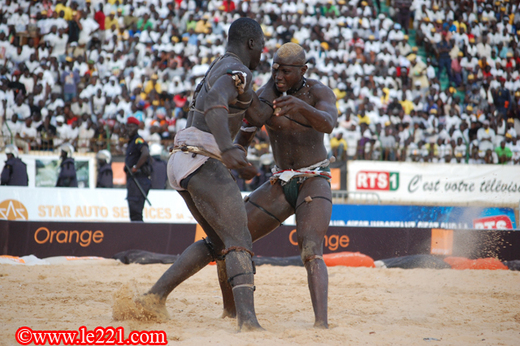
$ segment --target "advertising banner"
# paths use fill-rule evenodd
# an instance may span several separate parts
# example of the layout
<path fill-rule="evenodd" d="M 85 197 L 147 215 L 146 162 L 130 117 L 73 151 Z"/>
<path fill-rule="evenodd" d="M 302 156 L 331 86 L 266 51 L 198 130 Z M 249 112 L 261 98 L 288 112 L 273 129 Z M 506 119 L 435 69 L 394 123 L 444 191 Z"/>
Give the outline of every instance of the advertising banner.
<path fill-rule="evenodd" d="M 513 208 L 458 207 L 414 206 L 380 205 L 333 205 L 330 225 L 356 227 L 382 227 L 405 228 L 433 228 L 456 229 L 518 229 Z"/>
<path fill-rule="evenodd" d="M 93 256 L 110 257 L 119 252 L 135 249 L 166 254 L 180 254 L 191 244 L 199 238 L 196 233 L 196 226 L 192 224 L 99 223 L 89 222 L 50 222 L 46 221 L 28 222 L 0 221 L 0 240 L 4 240 L 5 244 L 0 244 L 0 249 L 7 255 L 21 256 L 32 254 L 40 258 L 55 256 Z M 330 227 L 324 241 L 324 254 L 345 251 L 358 251 L 377 259 L 414 254 L 430 252 L 430 229 L 395 229 Z M 296 228 L 288 226 L 281 226 L 270 234 L 254 243 L 253 250 L 257 256 L 286 257 L 299 255 Z"/>
<path fill-rule="evenodd" d="M 43 221 L 68 221 L 130 222 L 125 189 L 88 189 L 66 188 L 35 188 L 0 186 L 0 220 Z M 366 227 L 420 228 L 479 229 L 516 229 L 517 225 L 513 208 L 454 207 L 401 206 L 387 205 L 347 205 L 335 204 L 332 209 L 331 226 Z M 173 190 L 150 190 L 148 197 L 153 206 L 146 204 L 143 213 L 144 221 L 150 223 L 182 223 L 195 224 L 196 222 L 181 196 Z M 283 225 L 295 225 L 294 216 L 290 216 Z"/>
<path fill-rule="evenodd" d="M 196 233 L 196 225 L 190 224 L 66 222 L 54 222 L 44 221 L 28 222 L 0 220 L 0 254 L 15 256 L 23 256 L 32 254 L 40 258 L 55 256 L 98 256 L 110 258 L 120 252 L 130 250 L 142 250 L 162 254 L 181 254 L 190 244 L 199 239 Z M 470 258 L 495 257 L 501 260 L 520 260 L 520 232 L 492 230 L 444 230 L 425 228 L 340 227 L 330 227 L 324 239 L 324 253 L 333 253 L 346 251 L 362 253 L 376 260 L 410 255 L 425 254 L 461 256 Z M 289 226 L 281 226 L 270 234 L 254 243 L 253 250 L 257 256 L 286 257 L 299 255 L 296 228 Z"/>
<path fill-rule="evenodd" d="M 44 221 L 34 222 L 0 221 L 0 228 L 4 227 L 9 233 L 3 248 L 6 254 L 20 256 L 32 254 L 40 258 L 55 256 L 98 256 L 110 258 L 115 254 L 122 251 L 133 249 L 138 249 L 152 252 L 170 254 L 179 254 L 187 248 L 194 240 L 196 226 L 191 224 L 156 224 L 130 223 L 121 224 L 117 223 L 79 222 L 48 222 Z"/>
<path fill-rule="evenodd" d="M 520 166 L 504 165 L 482 165 L 392 162 L 374 161 L 348 161 L 348 167 L 347 190 L 352 191 L 368 191 L 378 193 L 382 202 L 413 203 L 443 203 L 447 205 L 454 203 L 468 203 L 475 202 L 484 203 L 489 206 L 502 205 L 518 205 L 520 198 Z"/>
<path fill-rule="evenodd" d="M 0 186 L 0 219 L 14 220 L 47 221 L 90 221 L 113 222 L 129 222 L 128 204 L 126 199 L 127 189 L 89 189 L 67 188 L 37 188 Z M 145 222 L 179 223 L 196 223 L 185 203 L 181 196 L 174 190 L 150 190 L 148 198 L 153 206 L 149 206 L 147 202 L 143 211 L 143 218 Z"/>

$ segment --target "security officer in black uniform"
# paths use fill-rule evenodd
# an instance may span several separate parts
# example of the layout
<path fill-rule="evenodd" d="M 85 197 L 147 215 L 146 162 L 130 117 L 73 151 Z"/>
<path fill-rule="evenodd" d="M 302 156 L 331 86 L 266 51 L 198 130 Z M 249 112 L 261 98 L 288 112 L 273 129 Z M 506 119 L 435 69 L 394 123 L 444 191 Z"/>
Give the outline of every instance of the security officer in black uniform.
<path fill-rule="evenodd" d="M 28 178 L 26 165 L 18 156 L 18 149 L 14 144 L 10 144 L 5 147 L 5 152 L 7 156 L 7 160 L 2 171 L 1 176 L 1 185 L 20 186 L 28 186 Z"/>
<path fill-rule="evenodd" d="M 76 174 L 75 161 L 72 157 L 74 151 L 74 147 L 69 143 L 65 143 L 60 146 L 61 151 L 60 156 L 62 160 L 60 166 L 60 170 L 57 182 L 56 187 L 78 187 L 77 175 Z"/>
<path fill-rule="evenodd" d="M 140 121 L 134 117 L 127 118 L 127 129 L 129 140 L 126 152 L 125 165 L 125 170 L 127 174 L 127 198 L 130 216 L 131 221 L 142 221 L 143 217 L 142 212 L 144 207 L 145 199 L 151 187 L 151 182 L 150 178 L 151 170 L 149 150 L 148 145 L 138 133 Z M 137 181 L 145 195 L 140 190 L 136 183 Z"/>
<path fill-rule="evenodd" d="M 155 143 L 150 146 L 150 155 L 152 159 L 151 189 L 166 189 L 167 175 L 167 163 L 161 159 L 162 147 L 159 143 Z"/>
<path fill-rule="evenodd" d="M 98 172 L 97 179 L 97 183 L 96 187 L 101 188 L 113 188 L 113 172 L 111 164 L 111 155 L 108 150 L 104 149 L 99 151 L 96 156 L 97 162 Z"/>

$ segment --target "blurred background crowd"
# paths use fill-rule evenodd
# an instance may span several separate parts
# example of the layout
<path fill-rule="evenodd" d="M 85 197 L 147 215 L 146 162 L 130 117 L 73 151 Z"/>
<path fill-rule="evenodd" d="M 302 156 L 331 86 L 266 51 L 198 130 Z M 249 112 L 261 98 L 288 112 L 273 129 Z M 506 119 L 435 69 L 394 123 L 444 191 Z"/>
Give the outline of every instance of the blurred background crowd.
<path fill-rule="evenodd" d="M 262 61 L 254 76 L 255 90 L 270 79 L 272 57 L 277 48 L 288 41 L 302 45 L 307 53 L 309 69 L 307 76 L 328 85 L 336 93 L 339 116 L 335 130 L 325 137 L 325 144 L 337 160 L 372 160 L 485 164 L 520 164 L 520 46 L 520 0 L 489 1 L 405 0 L 380 1 L 316 0 L 217 0 L 75 0 L 1 0 L 0 8 L 0 147 L 13 143 L 22 151 L 53 151 L 63 143 L 71 143 L 77 152 L 96 152 L 106 149 L 114 156 L 123 155 L 126 147 L 125 122 L 130 115 L 140 120 L 140 134 L 147 142 L 161 144 L 165 154 L 176 133 L 185 126 L 189 102 L 193 91 L 215 57 L 224 53 L 227 31 L 233 20 L 242 16 L 252 17 L 262 25 L 266 38 Z M 251 161 L 263 157 L 262 166 L 271 164 L 267 132 L 263 129 L 258 133 L 249 151 Z"/>

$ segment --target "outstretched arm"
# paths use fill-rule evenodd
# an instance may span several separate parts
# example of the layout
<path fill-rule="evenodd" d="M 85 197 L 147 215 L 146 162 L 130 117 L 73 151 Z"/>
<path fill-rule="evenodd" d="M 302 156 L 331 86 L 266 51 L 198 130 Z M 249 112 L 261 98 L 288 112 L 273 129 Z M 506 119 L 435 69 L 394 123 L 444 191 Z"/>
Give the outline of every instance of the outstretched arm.
<path fill-rule="evenodd" d="M 336 97 L 335 96 L 331 89 L 320 83 L 318 83 L 311 87 L 310 93 L 317 100 L 314 106 L 308 104 L 304 101 L 290 95 L 282 96 L 273 101 L 273 103 L 276 108 L 276 116 L 282 116 L 291 113 L 297 113 L 302 115 L 308 120 L 310 125 L 316 130 L 323 133 L 331 133 L 336 123 L 337 119 Z"/>

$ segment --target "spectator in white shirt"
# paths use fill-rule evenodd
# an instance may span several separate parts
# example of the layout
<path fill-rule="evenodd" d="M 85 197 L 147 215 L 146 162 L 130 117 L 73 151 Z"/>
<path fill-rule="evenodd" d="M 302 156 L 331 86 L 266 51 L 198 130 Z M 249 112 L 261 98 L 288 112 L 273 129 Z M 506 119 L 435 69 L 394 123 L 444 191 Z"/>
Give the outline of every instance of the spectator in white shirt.
<path fill-rule="evenodd" d="M 66 123 L 65 124 L 65 119 L 63 115 L 59 115 L 57 116 L 56 117 L 56 128 L 57 134 L 55 139 L 54 140 L 54 145 L 55 147 L 59 147 L 62 143 L 68 142 L 71 137 L 71 133 L 72 129 L 71 126 Z"/>
<path fill-rule="evenodd" d="M 31 74 L 29 70 L 30 69 L 25 69 L 24 73 L 21 76 L 19 80 L 20 83 L 24 84 L 26 91 L 28 94 L 32 94 L 34 89 L 34 78 Z"/>
<path fill-rule="evenodd" d="M 79 35 L 78 44 L 85 44 L 88 48 L 92 39 L 94 33 L 96 33 L 99 29 L 99 25 L 86 11 L 82 13 L 82 17 L 80 21 L 82 28 Z"/>
<path fill-rule="evenodd" d="M 30 117 L 31 113 L 30 109 L 28 105 L 24 103 L 24 99 L 22 95 L 19 95 L 16 100 L 16 102 L 11 108 L 13 114 L 17 114 L 19 119 L 23 122 L 26 118 Z"/>
<path fill-rule="evenodd" d="M 29 147 L 33 147 L 34 149 L 38 145 L 36 141 L 37 133 L 37 132 L 36 128 L 32 126 L 32 121 L 33 123 L 32 117 L 27 117 L 24 122 L 20 128 L 20 138 L 27 143 L 28 143 Z"/>
<path fill-rule="evenodd" d="M 56 57 L 60 62 L 64 62 L 68 39 L 68 35 L 66 34 L 64 29 L 59 29 L 57 32 L 56 26 L 53 26 L 50 33 L 45 36 L 44 40 L 50 44 L 52 50 L 51 55 L 52 57 Z"/>
<path fill-rule="evenodd" d="M 488 150 L 492 150 L 493 151 L 495 147 L 494 145 L 495 139 L 495 131 L 491 128 L 490 127 L 490 123 L 487 119 L 483 123 L 484 126 L 477 131 L 477 136 L 479 143 L 479 151 L 484 153 Z"/>

